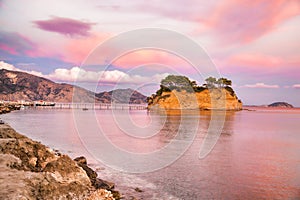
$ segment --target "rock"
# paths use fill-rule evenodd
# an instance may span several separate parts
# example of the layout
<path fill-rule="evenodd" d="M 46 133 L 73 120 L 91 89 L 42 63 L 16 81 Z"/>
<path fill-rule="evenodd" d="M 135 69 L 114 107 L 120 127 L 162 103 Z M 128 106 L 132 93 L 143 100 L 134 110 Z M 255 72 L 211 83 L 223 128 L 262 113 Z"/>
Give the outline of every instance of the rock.
<path fill-rule="evenodd" d="M 84 157 L 79 159 L 75 158 L 76 159 L 78 160 L 77 165 L 79 166 L 85 171 L 89 178 L 92 184 L 94 185 L 98 175 L 97 172 L 96 172 L 90 168 L 90 167 L 85 164 L 82 163 L 87 163 L 85 158 Z"/>
<path fill-rule="evenodd" d="M 61 155 L 42 144 L 32 140 L 16 132 L 7 125 L 0 125 L 0 180 L 6 180 L 0 182 L 0 199 L 71 199 L 86 199 L 91 195 L 91 199 L 121 199 L 120 193 L 114 190 L 114 183 L 97 178 L 97 173 L 88 166 L 86 159 L 82 156 L 75 159 L 76 161 L 72 160 L 68 155 Z"/>
<path fill-rule="evenodd" d="M 94 192 L 92 194 L 88 199 L 89 200 L 114 200 L 113 195 L 111 192 L 103 189 L 98 189 L 100 190 L 97 190 Z"/>
<path fill-rule="evenodd" d="M 82 164 L 87 165 L 87 159 L 83 156 L 81 156 L 74 159 L 74 161 L 76 161 L 78 163 Z"/>
<path fill-rule="evenodd" d="M 74 159 L 74 162 L 75 160 L 78 166 L 79 166 L 85 171 L 91 182 L 93 187 L 97 190 L 95 194 L 92 194 L 92 199 L 97 199 L 98 195 L 97 191 L 101 193 L 100 196 L 102 195 L 102 192 L 100 191 L 110 191 L 112 195 L 113 199 L 114 199 L 118 200 L 122 198 L 120 192 L 114 190 L 115 184 L 111 182 L 103 180 L 99 178 L 97 178 L 98 174 L 88 166 L 87 165 L 87 161 L 85 157 L 81 156 Z M 109 199 L 112 197 L 106 197 Z M 101 197 L 101 198 L 99 197 L 101 199 L 103 198 Z"/>
<path fill-rule="evenodd" d="M 48 163 L 47 164 L 43 170 L 43 172 L 51 172 L 51 176 L 58 182 L 70 183 L 75 182 L 79 183 L 83 185 L 87 185 L 91 184 L 90 181 L 89 177 L 87 177 L 85 172 L 82 168 L 78 167 L 74 161 L 69 157 L 65 155 L 62 156 L 56 160 L 52 161 Z"/>
<path fill-rule="evenodd" d="M 144 191 L 139 188 L 137 186 L 134 190 L 137 192 L 142 192 Z"/>
<path fill-rule="evenodd" d="M 101 189 L 99 188 L 104 189 L 110 190 L 114 189 L 115 185 L 114 183 L 107 181 L 97 178 L 96 178 L 95 182 L 93 183 L 95 184 L 93 184 L 96 189 Z"/>

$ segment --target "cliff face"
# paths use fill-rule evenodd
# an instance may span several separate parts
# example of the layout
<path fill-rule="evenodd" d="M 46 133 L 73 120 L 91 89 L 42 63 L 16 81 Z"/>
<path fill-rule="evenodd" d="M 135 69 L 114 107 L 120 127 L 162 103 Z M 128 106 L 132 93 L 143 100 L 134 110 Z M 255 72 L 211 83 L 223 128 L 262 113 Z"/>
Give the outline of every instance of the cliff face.
<path fill-rule="evenodd" d="M 179 91 L 173 90 L 170 92 L 163 92 L 161 95 L 157 96 L 150 97 L 148 103 L 148 108 L 151 109 L 215 109 L 238 110 L 242 110 L 242 103 L 235 94 L 229 91 L 224 88 L 216 88 L 210 90 L 206 89 L 200 92 L 189 93 L 185 91 L 177 92 Z"/>

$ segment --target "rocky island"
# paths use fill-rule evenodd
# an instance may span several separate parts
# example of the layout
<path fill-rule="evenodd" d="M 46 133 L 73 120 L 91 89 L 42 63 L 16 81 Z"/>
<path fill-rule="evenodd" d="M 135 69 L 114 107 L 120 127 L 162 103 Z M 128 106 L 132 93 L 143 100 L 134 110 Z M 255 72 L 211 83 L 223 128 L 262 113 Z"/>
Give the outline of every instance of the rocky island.
<path fill-rule="evenodd" d="M 222 78 L 217 79 L 212 77 L 206 78 L 206 83 L 199 87 L 195 82 L 184 76 L 170 75 L 161 81 L 160 89 L 154 94 L 148 98 L 148 110 L 163 109 L 193 109 L 208 110 L 212 109 L 229 110 L 242 110 L 242 103 L 235 94 L 234 90 L 230 87 L 232 83 L 230 79 Z"/>
<path fill-rule="evenodd" d="M 275 102 L 273 103 L 268 105 L 268 107 L 272 107 L 283 108 L 293 108 L 295 107 L 290 104 L 285 102 Z"/>

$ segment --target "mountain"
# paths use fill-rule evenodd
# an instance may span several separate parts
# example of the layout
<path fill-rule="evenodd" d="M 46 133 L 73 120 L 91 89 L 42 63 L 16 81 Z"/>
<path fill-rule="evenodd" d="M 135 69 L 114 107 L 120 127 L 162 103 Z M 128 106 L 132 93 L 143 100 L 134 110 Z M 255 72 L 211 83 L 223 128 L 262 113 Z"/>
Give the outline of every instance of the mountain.
<path fill-rule="evenodd" d="M 273 107 L 288 108 L 292 108 L 294 107 L 290 104 L 285 102 L 275 102 L 267 106 L 269 107 Z"/>
<path fill-rule="evenodd" d="M 56 83 L 50 80 L 30 74 L 24 72 L 5 70 L 7 69 L 0 69 L 0 100 L 11 101 L 18 101 L 22 100 L 29 101 L 36 101 L 40 100 L 52 102 L 72 102 L 72 100 L 75 102 L 89 102 L 93 103 L 95 101 L 97 102 L 110 103 L 112 99 L 114 102 L 121 103 L 145 103 L 147 97 L 138 92 L 130 89 L 120 89 L 108 92 L 96 93 L 90 91 L 79 87 L 68 84 L 62 83 Z"/>
<path fill-rule="evenodd" d="M 129 89 L 118 89 L 111 91 L 107 92 L 103 92 L 96 94 L 96 96 L 100 102 L 105 103 L 109 103 L 112 101 L 115 103 L 121 103 L 128 104 L 126 103 L 134 104 L 138 104 L 147 103 L 147 97 L 140 93 L 134 90 L 127 88 Z"/>
<path fill-rule="evenodd" d="M 94 93 L 91 92 L 82 88 L 76 87 L 69 84 L 59 84 L 45 78 L 40 77 L 26 73 L 22 72 L 6 70 L 7 69 L 0 69 L 0 99 L 3 100 L 15 101 L 19 100 L 32 101 L 42 100 L 46 101 L 63 102 L 72 102 L 73 92 L 75 88 L 77 92 L 81 95 L 80 99 L 75 99 L 78 101 L 90 101 L 94 99 Z"/>

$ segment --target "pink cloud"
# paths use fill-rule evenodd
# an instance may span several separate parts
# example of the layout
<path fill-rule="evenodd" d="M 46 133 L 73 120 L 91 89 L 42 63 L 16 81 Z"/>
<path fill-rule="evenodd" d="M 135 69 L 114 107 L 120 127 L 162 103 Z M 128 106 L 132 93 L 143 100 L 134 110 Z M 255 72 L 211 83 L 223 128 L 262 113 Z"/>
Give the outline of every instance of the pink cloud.
<path fill-rule="evenodd" d="M 300 89 L 300 84 L 295 84 L 291 87 L 298 89 Z"/>
<path fill-rule="evenodd" d="M 275 75 L 288 77 L 293 78 L 300 78 L 299 68 L 300 64 L 299 59 L 294 59 L 291 57 L 284 57 L 264 54 L 256 53 L 240 53 L 242 54 L 237 54 L 230 56 L 226 58 L 215 60 L 217 65 L 222 72 L 233 74 L 239 74 L 237 75 L 245 74 L 259 76 L 263 76 L 267 74 L 270 75 Z"/>
<path fill-rule="evenodd" d="M 277 28 L 277 26 L 290 18 L 300 14 L 300 2 L 297 0 L 275 0 L 271 1 L 267 0 L 248 0 L 244 1 L 236 0 L 226 0 L 215 8 L 212 13 L 211 16 L 203 18 L 199 17 L 199 22 L 202 22 L 212 29 L 217 35 L 223 43 L 231 43 L 233 42 L 246 43 L 256 39 L 269 32 Z"/>
<path fill-rule="evenodd" d="M 252 88 L 266 88 L 275 89 L 280 87 L 277 85 L 268 85 L 264 83 L 258 83 L 254 84 L 247 84 L 241 87 Z"/>
<path fill-rule="evenodd" d="M 282 58 L 277 56 L 267 55 L 255 53 L 250 53 L 246 54 L 237 54 L 230 57 L 226 60 L 227 64 L 229 65 L 255 67 L 260 67 L 258 68 L 265 67 L 276 67 L 281 66 L 285 63 L 283 59 Z"/>
<path fill-rule="evenodd" d="M 185 68 L 191 64 L 188 63 L 180 57 L 161 50 L 151 50 L 147 49 L 145 50 L 141 50 L 128 53 L 119 58 L 113 63 L 112 64 L 116 66 L 119 66 L 125 68 L 130 68 L 147 64 L 152 63 L 158 63 L 158 64 L 167 66 L 175 68 Z"/>
<path fill-rule="evenodd" d="M 73 37 L 74 36 L 89 36 L 90 34 L 89 32 L 91 28 L 95 23 L 91 23 L 85 22 L 78 20 L 66 18 L 58 17 L 52 17 L 52 19 L 46 20 L 41 20 L 33 21 L 34 24 L 40 29 L 47 31 L 54 32 Z"/>
<path fill-rule="evenodd" d="M 33 50 L 36 48 L 36 44 L 26 37 L 18 33 L 12 32 L 8 32 L 0 31 L 0 50 L 7 52 L 10 54 L 15 55 L 27 54 L 28 52 Z"/>
<path fill-rule="evenodd" d="M 93 34 L 92 36 L 83 38 L 74 38 L 66 43 L 65 48 L 64 46 L 63 58 L 61 58 L 65 61 L 77 64 L 81 64 L 87 57 L 91 51 L 97 47 L 97 45 L 101 44 L 105 39 L 109 38 L 110 34 L 106 33 L 100 33 L 102 34 L 97 33 L 99 34 Z"/>

